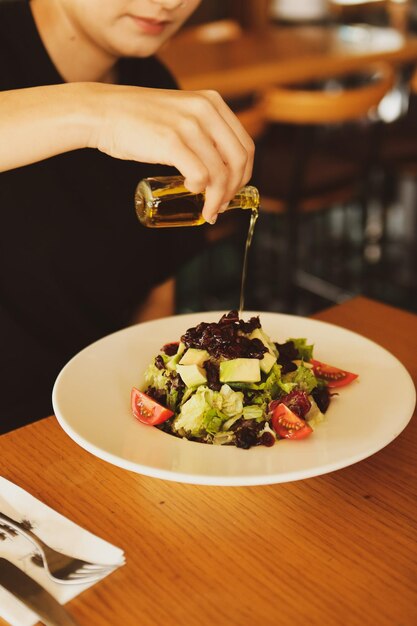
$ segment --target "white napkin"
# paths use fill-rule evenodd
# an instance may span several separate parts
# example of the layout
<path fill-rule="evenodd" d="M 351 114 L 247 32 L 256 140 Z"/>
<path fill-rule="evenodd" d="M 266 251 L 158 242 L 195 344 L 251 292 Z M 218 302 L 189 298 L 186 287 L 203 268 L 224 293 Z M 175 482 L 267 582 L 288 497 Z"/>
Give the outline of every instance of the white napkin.
<path fill-rule="evenodd" d="M 0 511 L 18 521 L 30 520 L 35 533 L 53 548 L 57 550 L 78 558 L 97 563 L 114 564 L 116 568 L 124 564 L 124 554 L 122 550 L 97 537 L 61 515 L 19 487 L 0 476 Z M 46 589 L 62 604 L 70 600 L 95 583 L 63 585 L 50 580 L 43 568 L 35 565 L 31 562 L 31 557 L 34 553 L 34 547 L 28 540 L 20 536 L 9 537 L 5 532 L 6 539 L 0 539 L 0 556 L 8 559 L 29 575 Z M 39 621 L 39 617 L 0 585 L 0 616 L 13 626 L 32 626 Z"/>

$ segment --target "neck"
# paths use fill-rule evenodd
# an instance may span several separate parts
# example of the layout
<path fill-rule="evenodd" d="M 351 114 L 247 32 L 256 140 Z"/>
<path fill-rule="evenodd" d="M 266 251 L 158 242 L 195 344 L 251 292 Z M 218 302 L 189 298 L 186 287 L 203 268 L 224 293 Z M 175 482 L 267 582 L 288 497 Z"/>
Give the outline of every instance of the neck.
<path fill-rule="evenodd" d="M 118 59 L 98 46 L 73 24 L 58 2 L 47 0 L 31 0 L 30 5 L 37 28 L 44 45 L 50 57 L 63 79 L 67 82 L 100 82 L 113 83 L 116 79 L 116 64 Z"/>

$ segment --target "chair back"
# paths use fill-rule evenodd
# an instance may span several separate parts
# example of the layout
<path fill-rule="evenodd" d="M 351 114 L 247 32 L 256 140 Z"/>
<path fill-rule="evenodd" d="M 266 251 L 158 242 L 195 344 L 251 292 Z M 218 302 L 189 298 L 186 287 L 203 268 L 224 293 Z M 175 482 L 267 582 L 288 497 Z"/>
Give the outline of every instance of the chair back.
<path fill-rule="evenodd" d="M 269 122 L 280 122 L 304 125 L 315 125 L 347 122 L 368 116 L 394 84 L 394 70 L 390 65 L 383 63 L 375 63 L 355 72 L 356 84 L 349 86 L 349 80 L 353 73 L 338 75 L 339 80 L 335 83 L 327 81 L 322 83 L 321 88 L 316 85 L 311 89 L 294 86 L 276 86 L 267 90 L 263 97 L 263 105 L 265 118 Z"/>

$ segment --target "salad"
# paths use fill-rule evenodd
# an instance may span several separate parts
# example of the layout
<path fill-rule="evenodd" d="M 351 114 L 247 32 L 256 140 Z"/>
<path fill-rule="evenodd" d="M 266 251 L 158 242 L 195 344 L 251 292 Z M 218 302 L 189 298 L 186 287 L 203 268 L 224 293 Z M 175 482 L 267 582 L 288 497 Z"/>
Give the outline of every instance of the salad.
<path fill-rule="evenodd" d="M 246 321 L 240 319 L 237 311 L 229 311 L 216 323 L 203 322 L 185 332 L 180 341 L 165 344 L 145 372 L 146 389 L 132 388 L 131 401 L 133 415 L 141 422 L 158 428 L 175 436 L 207 444 L 232 445 L 246 449 L 259 445 L 272 446 L 279 439 L 301 439 L 310 436 L 316 426 L 323 420 L 336 389 L 352 382 L 358 375 L 313 359 L 313 346 L 304 338 L 289 338 L 282 343 L 275 342 L 263 331 L 258 315 Z"/>

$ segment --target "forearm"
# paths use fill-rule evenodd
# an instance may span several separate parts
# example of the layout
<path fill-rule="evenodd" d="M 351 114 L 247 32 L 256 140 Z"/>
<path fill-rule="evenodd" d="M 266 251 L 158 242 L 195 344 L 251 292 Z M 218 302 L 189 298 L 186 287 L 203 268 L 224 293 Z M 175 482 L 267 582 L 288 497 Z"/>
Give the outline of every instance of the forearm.
<path fill-rule="evenodd" d="M 26 165 L 71 150 L 87 147 L 95 125 L 94 104 L 94 90 L 88 82 L 46 86 L 0 92 L 0 171 L 6 170 Z"/>
<path fill-rule="evenodd" d="M 194 92 L 94 83 L 69 83 L 61 85 L 38 87 L 0 93 L 0 171 L 26 165 L 67 151 L 88 147 L 95 148 L 115 158 L 141 162 L 170 165 L 176 167 L 184 177 L 187 188 L 197 193 L 205 190 L 205 202 L 203 213 L 206 220 L 213 223 L 219 210 L 227 205 L 235 194 L 250 178 L 253 160 L 253 142 L 240 123 L 218 94 L 210 91 Z"/>

